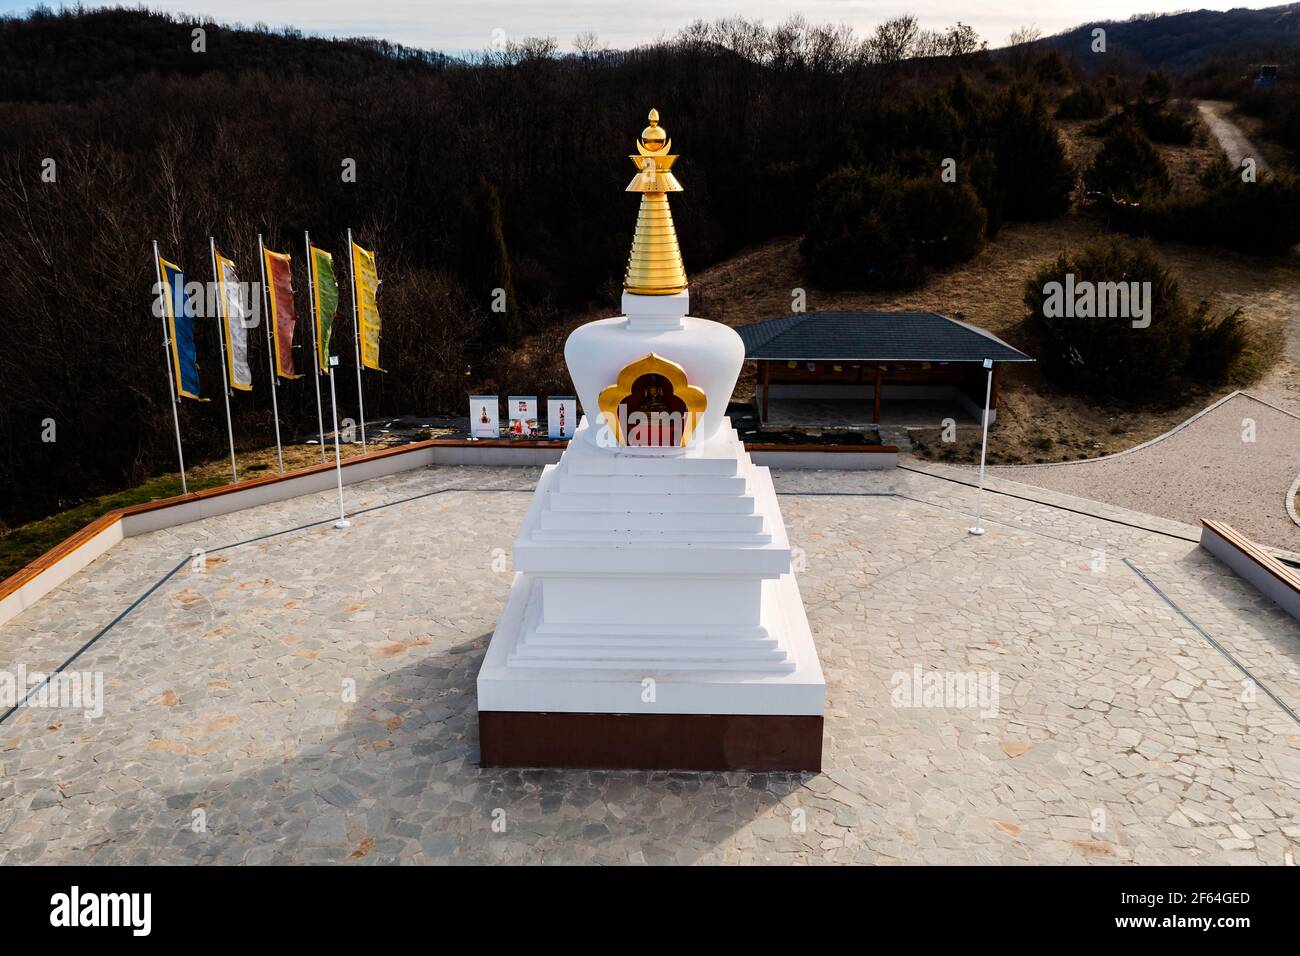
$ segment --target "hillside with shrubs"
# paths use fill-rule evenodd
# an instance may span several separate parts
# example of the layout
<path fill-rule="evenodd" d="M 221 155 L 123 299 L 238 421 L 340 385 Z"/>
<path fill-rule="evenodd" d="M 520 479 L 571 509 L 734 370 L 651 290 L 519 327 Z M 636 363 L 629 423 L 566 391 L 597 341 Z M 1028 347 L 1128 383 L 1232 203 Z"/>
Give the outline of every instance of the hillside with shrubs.
<path fill-rule="evenodd" d="M 927 32 L 910 16 L 891 18 L 869 35 L 793 19 L 774 27 L 740 19 L 695 23 L 662 41 L 623 51 L 580 36 L 569 50 L 550 38 L 521 39 L 477 57 L 454 58 L 377 41 L 329 40 L 120 9 L 0 19 L 0 218 L 14 226 L 0 231 L 0 319 L 21 348 L 6 350 L 0 384 L 0 482 L 15 491 L 0 504 L 0 522 L 17 523 L 166 470 L 175 458 L 160 331 L 151 310 L 150 240 L 202 278 L 210 235 L 254 279 L 256 235 L 301 261 L 303 234 L 340 253 L 346 228 L 380 256 L 386 373 L 367 381 L 366 410 L 375 415 L 461 413 L 465 392 L 570 393 L 561 344 L 572 322 L 615 305 L 637 207 L 622 190 L 630 174 L 626 156 L 652 105 L 673 137 L 685 190 L 672 201 L 689 273 L 705 277 L 774 242 L 784 250 L 778 299 L 805 285 L 819 302 L 914 296 L 921 308 L 977 310 L 974 274 L 1006 248 L 1031 247 L 1038 257 L 1016 275 L 998 279 L 1008 337 L 1032 353 L 1068 354 L 1068 331 L 1032 322 L 1022 301 L 1024 285 L 1072 235 L 1165 239 L 1277 258 L 1299 240 L 1296 182 L 1287 172 L 1247 188 L 1230 168 L 1205 170 L 1189 191 L 1162 170 L 1159 158 L 1205 136 L 1189 104 L 1198 87 L 1229 86 L 1225 74 L 1169 74 L 1135 57 L 1115 56 L 1101 69 L 1081 53 L 1027 34 L 1011 49 L 994 51 L 965 24 Z M 1242 321 L 1201 311 L 1189 303 L 1170 306 L 1188 353 L 1171 361 L 1167 381 L 1191 389 L 1252 374 L 1248 361 L 1205 367 L 1205 342 L 1244 353 L 1252 347 Z M 1043 394 L 1096 394 L 1134 406 L 1154 397 L 1117 368 L 1099 386 L 1050 358 L 1022 384 Z M 225 420 L 220 401 L 183 407 L 185 439 L 195 458 L 222 454 Z M 272 441 L 270 398 L 262 387 L 236 398 L 236 443 L 254 449 Z M 287 433 L 313 431 L 316 413 L 310 380 L 278 389 Z M 1242 88 L 1241 100 L 1282 143 L 1299 127 L 1290 98 L 1256 104 Z M 692 290 L 696 313 L 719 316 L 726 305 L 706 280 Z M 1117 252 L 1076 260 L 1092 270 L 1154 265 Z M 203 361 L 204 392 L 220 395 L 216 356 Z M 58 421 L 58 444 L 40 444 L 42 421 Z M 339 403 L 355 403 L 355 384 L 341 377 Z M 57 184 L 41 184 L 42 163 L 57 161 Z M 203 28 L 206 52 L 192 52 L 192 30 Z M 343 160 L 355 161 L 356 182 L 341 181 Z M 966 299 L 934 293 L 964 282 Z M 506 290 L 505 311 L 490 308 L 496 288 Z M 344 365 L 352 363 L 350 335 L 340 337 Z M 772 317 L 779 303 L 744 320 Z"/>

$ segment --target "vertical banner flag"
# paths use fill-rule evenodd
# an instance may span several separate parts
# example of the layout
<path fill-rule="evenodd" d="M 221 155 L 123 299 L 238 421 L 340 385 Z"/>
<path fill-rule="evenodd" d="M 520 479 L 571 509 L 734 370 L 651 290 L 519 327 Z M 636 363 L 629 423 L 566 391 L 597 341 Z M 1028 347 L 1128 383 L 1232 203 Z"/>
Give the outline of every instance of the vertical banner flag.
<path fill-rule="evenodd" d="M 333 321 L 337 310 L 339 294 L 334 274 L 331 254 L 312 245 L 311 250 L 312 268 L 315 279 L 313 291 L 317 326 L 318 361 L 321 372 L 328 372 L 330 367 L 328 360 Z"/>
<path fill-rule="evenodd" d="M 229 382 L 232 388 L 247 391 L 252 391 L 252 374 L 248 359 L 248 328 L 246 324 L 247 310 L 235 264 L 218 252 L 216 256 L 218 276 L 218 296 L 225 336 Z"/>
<path fill-rule="evenodd" d="M 364 367 L 383 372 L 379 364 L 379 352 L 381 321 L 377 306 L 377 291 L 379 283 L 374 252 L 365 250 L 354 242 L 352 246 L 353 272 L 356 293 L 361 345 L 361 360 Z"/>
<path fill-rule="evenodd" d="M 163 297 L 178 395 L 202 401 L 199 391 L 199 377 L 197 359 L 194 316 L 185 292 L 185 276 L 181 267 L 160 258 L 159 263 L 165 288 Z"/>
<path fill-rule="evenodd" d="M 264 251 L 269 296 L 271 329 L 275 334 L 275 364 L 277 373 L 281 378 L 292 379 L 303 377 L 295 372 L 292 348 L 292 342 L 296 324 L 296 314 L 294 304 L 290 255 L 273 252 L 268 249 Z"/>

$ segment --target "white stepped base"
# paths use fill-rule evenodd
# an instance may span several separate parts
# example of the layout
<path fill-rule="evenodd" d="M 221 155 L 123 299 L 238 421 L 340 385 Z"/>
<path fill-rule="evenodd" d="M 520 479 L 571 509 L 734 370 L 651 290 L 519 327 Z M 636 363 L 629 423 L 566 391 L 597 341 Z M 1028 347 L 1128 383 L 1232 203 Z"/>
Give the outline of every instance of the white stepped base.
<path fill-rule="evenodd" d="M 478 706 L 480 711 L 634 714 L 703 714 L 820 715 L 824 714 L 825 682 L 794 575 L 788 573 L 772 582 L 770 608 L 774 638 L 749 642 L 766 651 L 774 640 L 787 661 L 779 671 L 754 661 L 739 661 L 725 648 L 702 648 L 704 657 L 671 657 L 682 641 L 657 640 L 653 659 L 608 656 L 608 648 L 621 638 L 611 635 L 598 643 L 605 656 L 596 658 L 586 649 L 574 659 L 528 659 L 520 653 L 537 639 L 526 635 L 535 592 L 529 575 L 517 574 L 478 677 Z M 708 660 L 709 652 L 729 660 Z M 653 687 L 653 700 L 646 700 L 649 687 Z"/>
<path fill-rule="evenodd" d="M 696 513 L 595 513 L 557 512 L 545 510 L 539 514 L 539 531 L 577 531 L 588 535 L 599 532 L 668 531 L 730 532 L 763 535 L 770 541 L 771 535 L 763 531 L 763 517 L 761 513 L 703 515 Z"/>
<path fill-rule="evenodd" d="M 588 441 L 585 419 L 558 464 L 545 469 L 513 550 L 517 574 L 478 679 L 480 712 L 651 715 L 739 715 L 806 718 L 824 714 L 824 681 L 796 582 L 790 571 L 790 549 L 768 469 L 755 466 L 729 424 L 709 440 L 682 453 L 653 457 L 598 448 Z"/>
<path fill-rule="evenodd" d="M 576 494 L 553 490 L 550 497 L 550 508 L 555 511 L 564 512 L 624 513 L 657 514 L 666 512 L 715 514 L 722 513 L 753 513 L 753 500 L 746 497 L 735 495 L 687 495 L 632 493 Z"/>
<path fill-rule="evenodd" d="M 734 457 L 702 457 L 700 452 L 662 457 L 619 455 L 610 453 L 574 455 L 568 463 L 570 473 L 577 475 L 632 476 L 733 476 L 737 474 L 738 462 Z M 570 448 L 577 450 L 576 438 L 570 442 Z"/>
<path fill-rule="evenodd" d="M 734 544 L 739 545 L 770 542 L 771 536 L 765 533 L 702 531 L 638 531 L 623 531 L 628 543 L 639 542 L 649 545 L 660 544 L 691 544 L 696 545 L 719 544 Z M 540 531 L 535 534 L 535 541 L 571 542 L 590 541 L 589 534 L 584 531 L 556 532 Z"/>
<path fill-rule="evenodd" d="M 751 670 L 755 672 L 788 672 L 796 667 L 773 632 L 780 633 L 779 623 L 770 628 L 766 623 L 744 626 L 716 625 L 712 628 L 661 623 L 651 627 L 644 622 L 621 624 L 544 623 L 542 617 L 545 592 L 539 581 L 529 580 L 523 632 L 507 662 L 511 665 L 539 667 L 580 667 L 594 669 Z M 770 620 L 774 615 L 776 582 L 769 582 L 764 603 Z"/>
<path fill-rule="evenodd" d="M 611 637 L 633 639 L 652 637 L 657 640 L 680 642 L 684 643 L 706 641 L 717 643 L 771 640 L 770 632 L 765 625 L 700 627 L 692 626 L 649 628 L 641 624 L 626 625 L 565 623 L 558 624 L 538 623 L 531 639 L 535 641 L 553 641 L 562 643 L 570 640 L 580 642 Z"/>
<path fill-rule="evenodd" d="M 734 430 L 727 427 L 696 447 L 658 457 L 630 454 L 597 447 L 588 440 L 589 424 L 584 417 L 560 462 L 546 468 L 513 550 L 515 569 L 533 574 L 591 575 L 634 574 L 649 580 L 666 575 L 775 577 L 789 570 L 789 548 L 768 470 L 753 464 Z"/>
<path fill-rule="evenodd" d="M 730 496 L 744 495 L 746 488 L 746 481 L 741 475 L 723 476 L 698 475 L 608 476 L 567 473 L 561 477 L 557 490 L 565 494 L 582 495 L 587 494 L 598 495 L 607 493 L 665 495 L 707 495 Z"/>

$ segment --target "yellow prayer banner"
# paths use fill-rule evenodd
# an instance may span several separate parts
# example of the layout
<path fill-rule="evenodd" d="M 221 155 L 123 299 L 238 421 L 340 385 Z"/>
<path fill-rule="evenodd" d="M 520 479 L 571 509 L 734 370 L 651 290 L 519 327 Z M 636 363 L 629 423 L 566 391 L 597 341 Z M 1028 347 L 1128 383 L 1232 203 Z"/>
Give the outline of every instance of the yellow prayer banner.
<path fill-rule="evenodd" d="M 379 282 L 374 252 L 365 250 L 354 242 L 352 247 L 353 272 L 363 367 L 383 371 L 379 363 L 381 321 L 376 299 Z"/>

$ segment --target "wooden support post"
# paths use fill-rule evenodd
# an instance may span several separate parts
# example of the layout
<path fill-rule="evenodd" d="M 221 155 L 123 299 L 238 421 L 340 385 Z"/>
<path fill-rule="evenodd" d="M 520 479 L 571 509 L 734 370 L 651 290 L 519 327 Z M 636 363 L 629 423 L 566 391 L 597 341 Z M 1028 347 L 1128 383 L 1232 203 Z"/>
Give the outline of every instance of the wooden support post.
<path fill-rule="evenodd" d="M 883 383 L 884 370 L 877 366 L 875 371 L 873 403 L 873 424 L 879 425 L 880 421 L 881 405 L 881 395 Z"/>
<path fill-rule="evenodd" d="M 1001 363 L 995 363 L 993 370 L 990 400 L 990 410 L 996 410 L 998 401 Z"/>
<path fill-rule="evenodd" d="M 764 424 L 768 421 L 770 388 L 770 373 L 771 361 L 761 361 L 763 393 L 761 407 L 761 420 Z"/>

